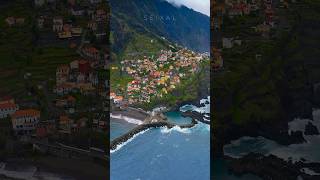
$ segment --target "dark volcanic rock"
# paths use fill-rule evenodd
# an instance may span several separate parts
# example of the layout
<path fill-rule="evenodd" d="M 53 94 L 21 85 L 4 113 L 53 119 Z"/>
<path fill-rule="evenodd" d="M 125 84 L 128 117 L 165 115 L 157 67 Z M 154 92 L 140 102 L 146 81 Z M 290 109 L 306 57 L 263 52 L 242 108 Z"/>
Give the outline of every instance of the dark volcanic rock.
<path fill-rule="evenodd" d="M 250 173 L 258 176 L 265 180 L 269 180 L 274 179 L 279 180 L 283 179 L 290 180 L 296 180 L 299 176 L 305 179 L 316 179 L 320 176 L 312 176 L 307 174 L 300 169 L 304 168 L 308 168 L 312 170 L 319 167 L 320 165 L 319 163 L 306 163 L 300 162 L 294 163 L 290 161 L 288 162 L 281 159 L 273 155 L 265 156 L 260 154 L 252 153 L 244 157 L 239 159 L 228 158 L 228 167 L 230 171 L 239 176 Z"/>
<path fill-rule="evenodd" d="M 319 132 L 316 126 L 315 126 L 310 122 L 306 125 L 305 130 L 305 135 L 319 135 Z"/>
<path fill-rule="evenodd" d="M 134 135 L 139 133 L 150 128 L 164 127 L 171 128 L 172 128 L 176 125 L 166 121 L 162 121 L 160 122 L 144 124 L 138 126 L 127 133 L 113 140 L 110 144 L 110 148 L 111 150 L 115 150 L 119 144 L 121 144 L 127 141 L 134 136 Z M 177 125 L 181 128 L 190 128 L 196 125 L 197 123 L 197 121 L 193 119 L 191 123 L 186 125 Z"/>
<path fill-rule="evenodd" d="M 190 118 L 195 119 L 201 122 L 206 124 L 210 124 L 210 121 L 206 121 L 202 118 L 204 118 L 204 114 L 198 113 L 200 112 L 191 111 L 188 111 L 180 113 L 183 115 L 181 116 L 188 117 L 192 117 Z"/>
<path fill-rule="evenodd" d="M 303 136 L 303 133 L 300 131 L 295 131 L 294 133 L 293 131 L 289 137 L 291 138 L 288 140 L 288 145 L 291 144 L 295 144 L 302 143 L 306 142 L 306 141 Z"/>

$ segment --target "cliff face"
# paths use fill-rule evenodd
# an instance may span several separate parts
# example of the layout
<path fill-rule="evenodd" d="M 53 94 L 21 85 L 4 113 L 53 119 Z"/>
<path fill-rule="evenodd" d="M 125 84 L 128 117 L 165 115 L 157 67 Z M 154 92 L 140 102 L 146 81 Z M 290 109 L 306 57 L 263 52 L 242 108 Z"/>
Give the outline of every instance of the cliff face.
<path fill-rule="evenodd" d="M 177 43 L 190 49 L 202 52 L 206 51 L 209 52 L 210 29 L 210 22 L 209 17 L 186 7 L 185 6 L 177 7 L 163 0 L 111 0 L 110 2 L 112 11 L 111 26 L 113 41 L 113 52 L 121 52 L 125 47 L 127 43 L 132 37 L 132 33 L 142 33 L 155 38 L 160 38 L 164 37 L 171 42 Z"/>
<path fill-rule="evenodd" d="M 320 37 L 320 20 L 315 17 L 319 17 L 319 3 L 307 1 L 291 5 L 286 13 L 281 14 L 280 18 L 287 17 L 283 19 L 289 24 L 289 30 L 277 30 L 276 35 L 271 38 L 267 43 L 259 44 L 249 43 L 236 53 L 231 53 L 227 52 L 224 58 L 228 71 L 214 73 L 213 81 L 214 107 L 214 133 L 217 139 L 217 147 L 220 152 L 223 145 L 234 139 L 244 136 L 263 136 L 274 140 L 282 144 L 287 144 L 303 142 L 302 133 L 298 132 L 291 136 L 287 134 L 288 127 L 287 123 L 295 118 L 307 118 L 312 119 L 312 109 L 319 107 L 320 97 L 320 90 L 318 85 L 320 81 L 320 61 L 317 60 L 320 54 L 320 50 L 319 39 L 315 37 Z M 253 61 L 248 58 L 251 51 L 260 53 L 263 57 L 261 61 Z M 241 59 L 238 62 L 234 59 Z"/>

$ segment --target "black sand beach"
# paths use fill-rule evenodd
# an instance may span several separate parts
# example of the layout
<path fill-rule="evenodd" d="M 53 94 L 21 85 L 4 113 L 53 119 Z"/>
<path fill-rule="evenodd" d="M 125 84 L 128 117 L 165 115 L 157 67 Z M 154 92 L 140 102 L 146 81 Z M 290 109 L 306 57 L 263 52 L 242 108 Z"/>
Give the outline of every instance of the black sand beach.
<path fill-rule="evenodd" d="M 67 177 L 76 180 L 87 180 L 92 179 L 103 180 L 109 178 L 109 169 L 107 163 L 104 164 L 100 163 L 96 163 L 92 161 L 65 158 L 61 158 L 50 156 L 40 156 L 42 157 L 23 159 L 12 159 L 7 161 L 8 166 L 24 167 L 26 166 L 30 167 L 32 166 L 37 168 L 37 173 L 42 173 L 42 172 L 59 175 L 61 177 Z M 3 175 L 0 175 L 0 179 L 14 179 L 12 178 L 7 178 Z"/>

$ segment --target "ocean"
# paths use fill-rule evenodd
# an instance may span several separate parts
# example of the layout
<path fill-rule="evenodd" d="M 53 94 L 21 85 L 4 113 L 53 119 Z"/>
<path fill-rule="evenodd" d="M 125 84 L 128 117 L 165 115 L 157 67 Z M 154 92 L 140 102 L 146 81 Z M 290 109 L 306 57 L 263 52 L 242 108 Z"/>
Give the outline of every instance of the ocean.
<path fill-rule="evenodd" d="M 263 137 L 243 137 L 237 140 L 233 141 L 229 144 L 224 146 L 224 151 L 226 155 L 236 158 L 240 158 L 247 154 L 251 152 L 262 153 L 260 154 L 268 155 L 272 154 L 287 161 L 291 160 L 295 162 L 304 159 L 308 162 L 315 162 L 320 163 L 320 146 L 318 145 L 320 142 L 320 135 L 305 135 L 305 126 L 309 123 L 311 123 L 319 129 L 320 129 L 320 110 L 316 108 L 313 112 L 313 120 L 307 119 L 303 119 L 297 118 L 290 122 L 289 123 L 289 129 L 288 134 L 294 131 L 301 131 L 306 141 L 305 143 L 297 144 L 292 144 L 288 146 L 281 145 L 274 141 Z"/>
<path fill-rule="evenodd" d="M 161 128 L 151 128 L 141 133 L 133 138 L 116 150 L 111 152 L 111 180 L 164 180 L 162 179 L 171 180 L 181 179 L 188 180 L 210 180 L 210 126 L 200 122 L 195 126 L 188 129 L 182 129 L 177 126 L 171 129 L 163 127 Z M 186 124 L 191 122 L 190 118 L 181 117 L 181 112 L 177 111 L 175 112 L 168 112 L 164 115 L 168 116 L 168 120 L 180 124 Z M 111 129 L 111 133 L 112 134 L 118 134 L 124 131 L 128 131 L 131 129 L 124 125 L 125 129 Z M 201 101 L 202 108 L 211 109 L 207 108 L 210 104 L 210 99 Z M 198 111 L 200 107 L 193 108 L 193 110 Z M 119 121 L 119 119 L 112 119 L 112 121 Z M 192 109 L 190 104 L 188 107 Z M 113 132 L 112 131 L 120 131 L 118 132 Z"/>

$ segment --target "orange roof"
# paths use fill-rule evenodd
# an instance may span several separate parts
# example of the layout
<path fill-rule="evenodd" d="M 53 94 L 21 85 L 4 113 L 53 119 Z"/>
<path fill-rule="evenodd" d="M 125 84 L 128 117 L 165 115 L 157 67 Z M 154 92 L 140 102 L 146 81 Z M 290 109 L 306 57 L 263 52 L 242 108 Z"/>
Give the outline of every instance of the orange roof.
<path fill-rule="evenodd" d="M 60 116 L 60 122 L 66 122 L 70 121 L 69 117 L 64 115 L 62 116 Z"/>
<path fill-rule="evenodd" d="M 9 109 L 16 108 L 16 105 L 13 103 L 7 102 L 9 103 L 4 103 L 2 104 L 1 102 L 0 106 L 0 109 Z"/>
<path fill-rule="evenodd" d="M 12 118 L 15 118 L 27 116 L 29 117 L 32 116 L 30 117 L 40 116 L 40 111 L 33 109 L 27 109 L 25 110 L 19 110 L 15 112 L 12 116 Z"/>
<path fill-rule="evenodd" d="M 68 101 L 76 101 L 76 100 L 73 96 L 69 95 L 67 98 Z"/>
<path fill-rule="evenodd" d="M 98 53 L 99 52 L 95 47 L 91 46 L 88 46 L 84 49 L 90 53 Z"/>
<path fill-rule="evenodd" d="M 79 64 L 84 64 L 88 63 L 88 61 L 81 59 L 80 61 L 79 59 Z"/>
<path fill-rule="evenodd" d="M 113 99 L 121 101 L 123 100 L 123 96 L 117 96 Z"/>

